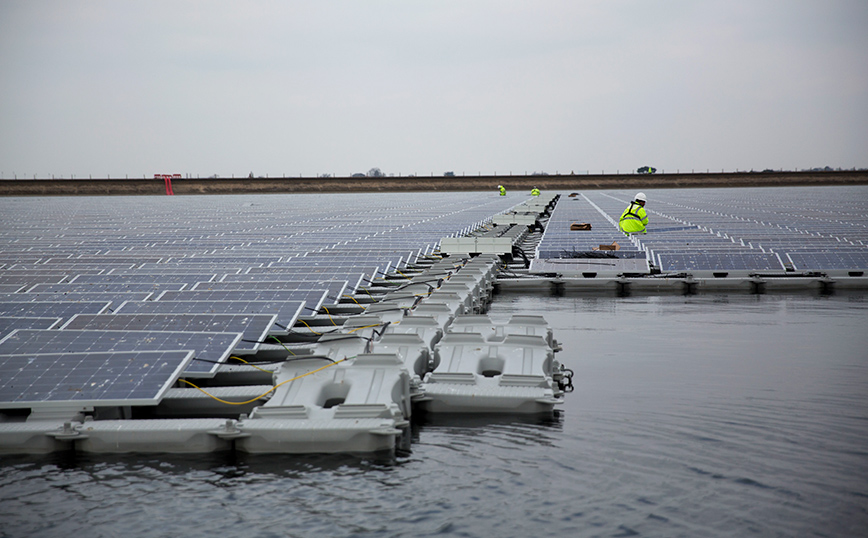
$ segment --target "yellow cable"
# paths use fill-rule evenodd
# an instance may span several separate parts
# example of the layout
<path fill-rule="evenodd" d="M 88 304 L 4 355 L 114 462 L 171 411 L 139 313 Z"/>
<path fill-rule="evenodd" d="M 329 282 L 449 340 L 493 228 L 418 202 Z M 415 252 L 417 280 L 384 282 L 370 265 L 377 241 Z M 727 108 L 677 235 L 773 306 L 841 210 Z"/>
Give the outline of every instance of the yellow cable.
<path fill-rule="evenodd" d="M 299 321 L 309 328 L 310 331 L 317 335 L 321 335 L 324 333 L 320 333 L 316 331 L 315 331 L 311 328 L 309 324 L 308 324 L 303 320 L 299 319 L 298 321 Z"/>
<path fill-rule="evenodd" d="M 382 324 L 375 324 L 373 325 L 361 326 L 348 331 L 348 335 L 358 330 L 362 329 L 379 327 Z"/>
<path fill-rule="evenodd" d="M 224 400 L 209 393 L 200 387 L 184 379 L 178 379 L 181 381 L 204 393 L 211 398 L 219 402 L 230 405 L 244 405 L 252 403 L 263 398 L 281 386 L 287 383 L 318 372 L 347 360 L 350 358 L 345 358 L 317 369 L 295 377 L 287 380 L 273 387 L 264 393 L 250 400 L 242 402 L 232 402 Z"/>
<path fill-rule="evenodd" d="M 247 365 L 267 373 L 273 373 L 272 371 L 261 368 L 239 357 L 235 356 L 231 356 L 228 358 L 237 360 L 242 362 L 246 364 Z"/>
<path fill-rule="evenodd" d="M 324 306 L 320 307 L 327 313 L 327 315 L 334 326 L 337 326 L 336 322 L 333 319 L 330 314 L 329 310 Z"/>
<path fill-rule="evenodd" d="M 344 297 L 352 299 L 356 304 L 360 305 L 356 299 L 352 296 L 344 294 L 344 295 L 341 296 Z M 370 293 L 365 289 L 362 290 L 364 291 L 370 295 Z"/>

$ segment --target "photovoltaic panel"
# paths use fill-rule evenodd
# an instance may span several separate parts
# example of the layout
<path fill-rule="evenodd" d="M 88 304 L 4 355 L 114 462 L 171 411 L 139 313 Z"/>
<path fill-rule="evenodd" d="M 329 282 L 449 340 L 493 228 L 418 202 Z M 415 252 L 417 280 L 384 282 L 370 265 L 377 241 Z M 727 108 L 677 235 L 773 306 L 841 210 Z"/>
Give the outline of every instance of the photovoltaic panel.
<path fill-rule="evenodd" d="M 107 293 L 130 292 L 154 292 L 166 290 L 182 290 L 188 285 L 184 283 L 80 283 L 68 283 L 66 284 L 38 284 L 28 289 L 27 293 L 71 293 L 98 292 Z"/>
<path fill-rule="evenodd" d="M 323 290 L 327 292 L 324 302 L 337 303 L 345 292 L 347 284 L 345 281 L 324 281 L 315 283 L 302 281 L 257 281 L 255 282 L 218 282 L 198 283 L 189 291 L 290 291 Z"/>
<path fill-rule="evenodd" d="M 47 353 L 115 352 L 122 351 L 153 351 L 192 350 L 196 359 L 185 369 L 185 375 L 200 377 L 213 375 L 220 363 L 225 361 L 239 345 L 242 337 L 241 333 L 219 332 L 85 330 L 35 330 L 19 329 L 0 340 L 0 354 Z"/>
<path fill-rule="evenodd" d="M 217 290 L 213 291 L 205 290 L 187 290 L 176 292 L 165 292 L 156 298 L 156 302 L 181 301 L 263 301 L 270 302 L 275 301 L 304 302 L 302 315 L 310 315 L 321 308 L 328 294 L 327 290 Z"/>
<path fill-rule="evenodd" d="M 83 293 L 76 292 L 72 293 L 34 293 L 0 294 L 0 302 L 52 302 L 75 303 L 87 303 L 91 302 L 102 303 L 109 303 L 109 308 L 116 306 L 127 300 L 135 300 L 142 301 L 147 300 L 153 296 L 152 292 L 111 293 L 93 292 L 87 292 Z"/>
<path fill-rule="evenodd" d="M 62 318 L 24 317 L 18 317 L 0 316 L 0 339 L 19 329 L 51 329 L 61 324 Z"/>
<path fill-rule="evenodd" d="M 62 270 L 66 271 L 70 274 L 76 274 L 89 272 L 100 273 L 112 269 L 132 269 L 137 265 L 133 262 L 127 263 L 105 264 L 101 264 L 89 262 L 81 262 L 77 263 L 72 260 L 66 259 L 54 259 L 45 261 L 41 267 L 45 267 L 52 270 Z"/>
<path fill-rule="evenodd" d="M 302 271 L 285 270 L 265 273 L 251 272 L 240 274 L 226 275 L 219 279 L 220 282 L 252 282 L 275 281 L 285 282 L 289 285 L 295 285 L 302 289 L 310 289 L 312 284 L 321 284 L 320 289 L 331 289 L 339 283 L 343 283 L 345 287 L 339 290 L 334 289 L 334 293 L 353 293 L 363 282 L 370 279 L 370 273 L 367 277 L 364 273 L 350 270 L 346 271 L 338 271 L 328 274 L 312 274 Z"/>
<path fill-rule="evenodd" d="M 277 325 L 284 327 L 291 328 L 302 313 L 305 302 L 301 301 L 145 301 L 143 302 L 127 302 L 120 306 L 114 313 L 130 314 L 155 313 L 163 314 L 220 313 L 245 314 L 273 314 L 277 316 Z"/>
<path fill-rule="evenodd" d="M 69 353 L 0 355 L 0 371 L 5 372 L 0 381 L 0 408 L 40 407 L 65 403 L 83 406 L 140 405 L 156 405 L 193 358 L 193 351 L 145 351 L 140 352 L 88 353 Z"/>
<path fill-rule="evenodd" d="M 19 287 L 27 285 L 31 286 L 36 284 L 43 283 L 54 284 L 63 282 L 67 275 L 42 275 L 38 273 L 26 274 L 9 274 L 5 272 L 0 272 L 0 285 L 18 285 Z"/>
<path fill-rule="evenodd" d="M 140 284 L 144 283 L 149 284 L 187 283 L 192 284 L 199 281 L 207 281 L 215 279 L 217 275 L 215 274 L 193 273 L 189 274 L 165 273 L 164 274 L 156 273 L 153 274 L 143 270 L 135 274 L 124 274 L 86 275 L 77 275 L 70 280 L 70 284 Z"/>
<path fill-rule="evenodd" d="M 276 315 L 222 314 L 100 314 L 96 315 L 77 315 L 64 325 L 61 329 L 92 329 L 132 331 L 136 330 L 202 332 L 230 332 L 242 334 L 242 339 L 236 347 L 236 351 L 255 351 L 272 328 L 276 320 Z"/>
<path fill-rule="evenodd" d="M 27 286 L 16 284 L 0 284 L 0 293 L 7 294 L 12 294 L 17 293 L 23 290 Z"/>
<path fill-rule="evenodd" d="M 109 302 L 21 302 L 2 301 L 0 305 L 0 316 L 31 317 L 56 317 L 67 319 L 77 314 L 98 314 L 106 312 L 110 304 Z"/>
<path fill-rule="evenodd" d="M 862 252 L 839 252 L 789 253 L 788 256 L 792 263 L 795 270 L 803 271 L 808 270 L 827 270 L 834 269 L 850 271 L 859 271 L 868 272 L 868 249 Z"/>
<path fill-rule="evenodd" d="M 773 253 L 731 253 L 713 254 L 698 252 L 692 254 L 675 254 L 661 253 L 658 257 L 660 267 L 662 271 L 702 270 L 717 271 L 727 271 L 731 270 L 748 271 L 766 270 L 781 271 L 785 269 L 779 257 Z"/>

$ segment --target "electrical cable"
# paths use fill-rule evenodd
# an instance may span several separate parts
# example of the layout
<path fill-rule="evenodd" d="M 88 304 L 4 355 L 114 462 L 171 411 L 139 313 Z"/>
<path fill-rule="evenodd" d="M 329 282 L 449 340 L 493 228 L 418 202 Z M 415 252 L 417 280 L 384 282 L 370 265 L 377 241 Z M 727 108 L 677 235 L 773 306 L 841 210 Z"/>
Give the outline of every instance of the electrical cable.
<path fill-rule="evenodd" d="M 219 402 L 229 405 L 246 405 L 258 401 L 274 391 L 281 386 L 290 382 L 318 372 L 355 357 L 351 357 L 349 358 L 345 358 L 314 370 L 279 383 L 264 393 L 252 399 L 241 402 L 231 402 L 220 398 L 209 393 L 200 387 L 184 379 L 178 379 L 181 381 L 204 393 L 211 398 Z"/>
<path fill-rule="evenodd" d="M 323 306 L 320 307 L 325 311 L 329 319 L 333 324 L 335 326 L 337 326 L 337 324 L 331 316 L 331 315 L 327 307 Z"/>

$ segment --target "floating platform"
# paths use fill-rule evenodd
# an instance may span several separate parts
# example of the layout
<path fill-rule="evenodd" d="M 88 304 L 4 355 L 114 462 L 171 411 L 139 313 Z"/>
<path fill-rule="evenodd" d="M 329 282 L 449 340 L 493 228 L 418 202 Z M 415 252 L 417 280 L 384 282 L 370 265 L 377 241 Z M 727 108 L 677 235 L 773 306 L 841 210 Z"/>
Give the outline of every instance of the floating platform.
<path fill-rule="evenodd" d="M 495 414 L 515 416 L 554 414 L 573 388 L 570 350 L 563 351 L 546 319 L 536 316 L 490 316 L 486 311 L 497 290 L 560 294 L 572 292 L 617 296 L 646 294 L 835 292 L 840 289 L 868 289 L 868 224 L 795 221 L 789 212 L 775 225 L 720 211 L 708 212 L 717 199 L 704 195 L 701 208 L 684 194 L 671 193 L 657 201 L 652 190 L 648 208 L 652 223 L 646 235 L 626 236 L 618 231 L 616 220 L 626 201 L 625 194 L 601 192 L 548 195 L 531 199 L 480 194 L 462 206 L 449 197 L 449 212 L 408 210 L 406 222 L 395 224 L 394 207 L 382 210 L 383 229 L 374 217 L 309 225 L 316 213 L 285 227 L 219 231 L 210 235 L 165 237 L 164 222 L 147 220 L 159 208 L 99 199 L 99 212 L 116 206 L 118 220 L 130 213 L 133 219 L 122 232 L 98 220 L 77 231 L 74 222 L 56 223 L 60 211 L 33 212 L 24 204 L 20 224 L 38 217 L 42 221 L 3 232 L 0 265 L 0 453 L 46 453 L 69 450 L 91 453 L 240 451 L 252 453 L 373 452 L 410 447 L 408 428 L 414 414 Z M 187 208 L 201 230 L 243 222 L 252 206 L 242 205 L 216 214 L 213 208 Z M 264 212 L 285 212 L 287 199 Z M 866 215 L 868 208 L 860 206 L 850 213 Z M 845 199 L 868 200 L 849 192 Z M 227 236 L 239 244 L 226 248 Z M 444 238 L 443 229 L 459 230 Z"/>

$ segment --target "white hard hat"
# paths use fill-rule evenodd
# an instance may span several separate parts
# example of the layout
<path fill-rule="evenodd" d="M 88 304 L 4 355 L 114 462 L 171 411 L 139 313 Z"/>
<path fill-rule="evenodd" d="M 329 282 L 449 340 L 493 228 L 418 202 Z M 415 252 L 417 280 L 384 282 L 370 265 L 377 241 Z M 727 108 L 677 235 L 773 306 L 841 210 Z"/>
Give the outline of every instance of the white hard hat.
<path fill-rule="evenodd" d="M 634 200 L 637 201 L 646 202 L 646 196 L 644 193 L 640 192 L 635 195 Z"/>

